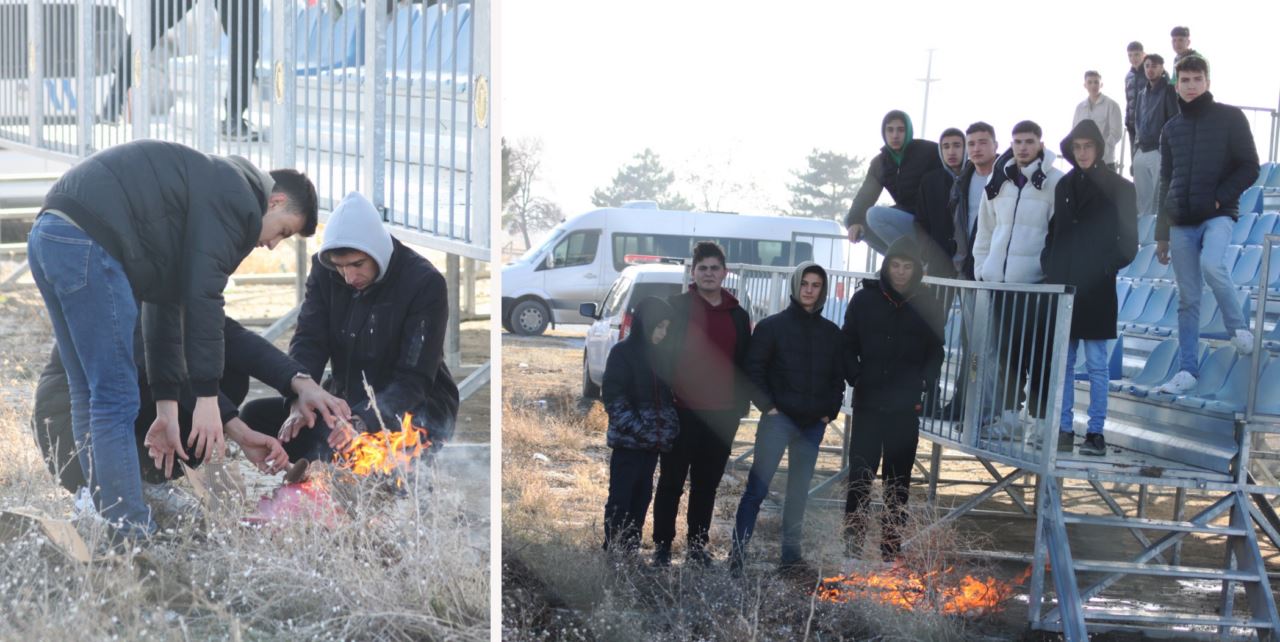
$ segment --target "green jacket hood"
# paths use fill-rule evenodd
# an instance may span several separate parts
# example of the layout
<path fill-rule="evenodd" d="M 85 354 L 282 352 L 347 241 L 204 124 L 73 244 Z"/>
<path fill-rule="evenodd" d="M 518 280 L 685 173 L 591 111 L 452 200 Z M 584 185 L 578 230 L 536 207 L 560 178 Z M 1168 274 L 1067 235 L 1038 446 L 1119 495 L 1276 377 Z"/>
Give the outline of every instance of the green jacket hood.
<path fill-rule="evenodd" d="M 904 111 L 895 109 L 888 112 L 882 120 L 881 130 L 882 138 L 884 145 L 883 149 L 888 152 L 895 164 L 901 165 L 906 148 L 914 138 L 913 124 L 909 116 Z M 897 151 L 893 150 L 888 144 L 884 131 L 888 123 L 893 120 L 901 120 L 905 123 L 906 131 L 903 143 L 902 149 Z"/>

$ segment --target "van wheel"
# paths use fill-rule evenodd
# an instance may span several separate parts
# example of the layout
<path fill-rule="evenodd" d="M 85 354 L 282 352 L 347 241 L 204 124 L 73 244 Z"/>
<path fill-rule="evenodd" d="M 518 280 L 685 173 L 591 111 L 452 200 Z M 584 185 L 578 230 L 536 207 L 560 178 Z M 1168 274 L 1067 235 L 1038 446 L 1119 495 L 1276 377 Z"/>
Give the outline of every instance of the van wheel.
<path fill-rule="evenodd" d="M 599 398 L 601 392 L 600 387 L 593 382 L 590 377 L 587 360 L 587 356 L 584 349 L 582 368 L 583 373 L 582 382 L 582 397 L 589 400 Z"/>
<path fill-rule="evenodd" d="M 518 302 L 512 309 L 510 317 L 510 324 L 515 334 L 529 336 L 539 335 L 544 332 L 550 321 L 550 312 L 546 305 L 535 299 Z"/>
<path fill-rule="evenodd" d="M 511 323 L 511 319 L 509 315 L 501 318 L 501 327 L 509 333 L 513 333 L 514 331 Z"/>

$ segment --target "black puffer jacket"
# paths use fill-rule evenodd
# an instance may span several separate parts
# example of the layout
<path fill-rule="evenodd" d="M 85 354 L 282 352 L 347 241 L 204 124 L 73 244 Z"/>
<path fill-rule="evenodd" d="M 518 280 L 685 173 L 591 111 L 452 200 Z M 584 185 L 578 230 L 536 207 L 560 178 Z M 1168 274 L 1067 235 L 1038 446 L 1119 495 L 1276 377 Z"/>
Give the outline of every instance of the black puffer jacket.
<path fill-rule="evenodd" d="M 1178 113 L 1178 98 L 1174 89 L 1169 83 L 1169 78 L 1167 72 L 1153 83 L 1147 82 L 1144 77 L 1143 86 L 1138 95 L 1136 108 L 1137 144 L 1139 150 L 1144 152 L 1155 151 L 1159 149 L 1161 134 L 1166 123 Z"/>
<path fill-rule="evenodd" d="M 215 157 L 175 143 L 144 139 L 115 146 L 91 155 L 66 172 L 50 189 L 43 207 L 64 212 L 122 264 L 137 298 L 141 300 L 148 374 L 158 399 L 176 399 L 182 382 L 186 379 L 199 396 L 216 395 L 223 364 L 223 292 L 229 276 L 257 243 L 273 181 L 243 159 Z"/>
<path fill-rule="evenodd" d="M 919 412 L 923 392 L 933 389 L 944 357 L 942 334 L 945 320 L 940 303 L 928 286 L 920 283 L 921 272 L 918 268 L 905 296 L 890 286 L 887 272 L 890 259 L 895 257 L 912 259 L 920 268 L 919 254 L 914 242 L 904 237 L 890 247 L 881 267 L 879 280 L 866 280 L 852 299 L 846 313 L 843 331 L 845 336 L 846 372 L 854 387 L 854 410 L 895 413 Z"/>
<path fill-rule="evenodd" d="M 1157 193 L 1160 202 L 1155 233 L 1156 241 L 1169 240 L 1168 226 L 1173 225 L 1186 226 L 1197 225 L 1218 216 L 1237 217 L 1240 196 L 1256 179 L 1259 173 L 1259 159 L 1247 119 L 1239 108 L 1215 102 L 1210 92 L 1206 92 L 1189 103 L 1179 98 L 1180 113 L 1165 124 L 1160 142 L 1161 158 L 1161 182 Z"/>
<path fill-rule="evenodd" d="M 435 449 L 452 436 L 459 404 L 459 392 L 443 360 L 443 343 L 448 317 L 447 289 L 443 276 L 423 257 L 394 239 L 392 254 L 385 275 L 361 292 L 349 286 L 337 272 L 322 265 L 317 255 L 313 260 L 296 331 L 290 345 L 290 355 L 320 382 L 326 363 L 332 363 L 332 377 L 323 383 L 329 392 L 346 400 L 371 431 L 380 426 L 363 387 L 362 374 L 375 392 L 383 420 L 389 430 L 397 430 L 403 413 L 413 412 L 415 424 L 426 429 Z"/>
<path fill-rule="evenodd" d="M 1101 132 L 1094 121 L 1084 120 L 1079 123 L 1061 143 L 1062 154 L 1074 168 L 1058 182 L 1055 191 L 1055 206 L 1041 259 L 1046 282 L 1075 286 L 1070 337 L 1074 339 L 1102 340 L 1115 338 L 1117 316 L 1116 277 L 1119 270 L 1133 261 L 1138 245 L 1136 226 L 1137 212 L 1135 187 L 1131 182 L 1097 163 L 1087 171 L 1079 167 L 1072 152 L 1072 139 L 1087 137 L 1094 140 L 1097 149 L 1102 150 L 1104 141 Z"/>
<path fill-rule="evenodd" d="M 796 267 L 791 280 L 791 303 L 787 308 L 760 321 L 756 326 L 747 359 L 747 372 L 753 385 L 754 402 L 763 414 L 775 409 L 801 425 L 808 425 L 825 417 L 832 420 L 839 411 L 845 387 L 843 359 L 843 337 L 838 326 L 821 315 L 828 291 L 828 273 L 815 263 L 806 262 Z M 821 274 L 824 286 L 813 312 L 806 311 L 797 300 L 799 283 L 804 274 L 811 271 Z"/>
<path fill-rule="evenodd" d="M 655 329 L 664 320 L 671 321 L 672 309 L 661 299 L 650 297 L 639 302 L 633 315 L 630 335 L 610 350 L 602 384 L 602 397 L 609 420 L 606 438 L 608 447 L 648 451 L 669 452 L 676 439 L 680 426 L 670 387 L 664 379 L 669 366 L 671 341 L 669 336 L 656 346 L 652 341 Z"/>
<path fill-rule="evenodd" d="M 845 227 L 855 224 L 866 225 L 866 211 L 877 203 L 882 190 L 887 190 L 894 201 L 894 207 L 915 214 L 917 205 L 916 201 L 921 182 L 925 174 L 942 166 L 937 143 L 932 141 L 913 139 L 913 130 L 911 120 L 903 111 L 895 110 L 886 114 L 882 122 L 881 130 L 883 138 L 884 125 L 892 120 L 901 119 L 907 125 L 906 140 L 900 162 L 896 161 L 893 153 L 886 143 L 871 161 L 864 179 L 844 220 Z"/>
<path fill-rule="evenodd" d="M 951 198 L 957 179 L 947 167 L 941 167 L 926 174 L 923 178 L 917 203 L 918 209 L 915 220 L 927 238 L 923 252 L 929 275 L 937 277 L 949 278 L 957 275 L 953 261 L 957 246 Z M 966 195 L 964 206 L 967 210 L 968 203 Z"/>

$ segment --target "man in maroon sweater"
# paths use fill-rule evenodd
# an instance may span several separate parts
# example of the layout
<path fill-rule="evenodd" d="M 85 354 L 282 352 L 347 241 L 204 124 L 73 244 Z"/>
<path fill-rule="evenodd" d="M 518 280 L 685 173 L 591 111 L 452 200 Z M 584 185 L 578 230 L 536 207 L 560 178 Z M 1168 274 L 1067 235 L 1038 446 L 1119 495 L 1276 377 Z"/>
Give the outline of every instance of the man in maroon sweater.
<path fill-rule="evenodd" d="M 693 249 L 693 284 L 687 292 L 668 299 L 674 313 L 669 333 L 675 354 L 670 375 L 681 430 L 671 451 L 661 455 L 659 476 L 654 504 L 653 535 L 655 546 L 655 565 L 669 565 L 679 502 L 687 477 L 690 489 L 687 513 L 687 558 L 705 566 L 712 560 L 706 550 L 715 497 L 740 420 L 746 413 L 750 397 L 744 368 L 750 336 L 749 316 L 731 293 L 721 287 L 727 274 L 725 254 L 715 242 L 701 241 Z"/>

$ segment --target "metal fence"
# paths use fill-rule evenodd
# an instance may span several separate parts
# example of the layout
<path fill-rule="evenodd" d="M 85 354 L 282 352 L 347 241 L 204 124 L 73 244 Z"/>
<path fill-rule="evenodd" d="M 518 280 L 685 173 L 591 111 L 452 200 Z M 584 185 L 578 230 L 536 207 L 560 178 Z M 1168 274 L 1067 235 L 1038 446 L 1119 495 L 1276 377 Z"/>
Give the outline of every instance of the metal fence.
<path fill-rule="evenodd" d="M 133 138 L 156 138 L 183 143 L 209 153 L 243 155 L 262 167 L 298 167 L 314 179 L 324 210 L 332 207 L 349 192 L 359 190 L 383 210 L 386 222 L 404 240 L 469 258 L 489 261 L 493 144 L 490 124 L 491 8 L 489 1 L 404 3 L 321 0 L 0 0 L 0 142 L 71 161 Z"/>
<path fill-rule="evenodd" d="M 1280 496 L 1280 404 L 1276 400 L 1280 386 L 1280 355 L 1267 359 L 1268 349 L 1279 348 L 1274 337 L 1280 336 L 1280 291 L 1275 274 L 1277 267 L 1273 264 L 1275 249 L 1280 246 L 1280 234 L 1267 234 L 1263 240 L 1263 250 L 1256 291 L 1257 300 L 1254 309 L 1255 358 L 1250 363 L 1252 368 L 1246 410 L 1242 425 L 1240 458 L 1244 465 L 1237 467 L 1240 483 L 1251 485 L 1251 491 Z M 1267 330 L 1267 322 L 1272 319 L 1271 329 Z"/>

